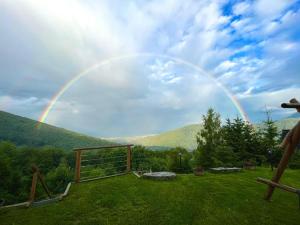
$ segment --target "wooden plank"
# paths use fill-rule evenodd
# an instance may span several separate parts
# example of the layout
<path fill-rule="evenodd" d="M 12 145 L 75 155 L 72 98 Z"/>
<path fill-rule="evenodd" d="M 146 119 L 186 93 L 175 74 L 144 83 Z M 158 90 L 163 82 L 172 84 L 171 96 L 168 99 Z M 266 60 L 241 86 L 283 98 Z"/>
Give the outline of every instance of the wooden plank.
<path fill-rule="evenodd" d="M 45 199 L 40 201 L 32 202 L 31 206 L 32 205 L 34 207 L 36 207 L 52 203 L 57 202 L 60 200 L 60 196 L 57 197 L 49 199 Z"/>
<path fill-rule="evenodd" d="M 74 151 L 81 151 L 90 150 L 105 149 L 115 148 L 133 146 L 133 144 L 128 144 L 124 145 L 118 145 L 104 146 L 92 147 L 80 148 L 76 148 L 72 150 Z"/>
<path fill-rule="evenodd" d="M 133 174 L 139 178 L 141 178 L 141 175 L 137 174 L 139 173 L 135 171 L 133 171 Z"/>
<path fill-rule="evenodd" d="M 81 151 L 76 151 L 76 161 L 75 176 L 75 182 L 78 183 L 79 183 L 80 179 L 81 163 Z"/>
<path fill-rule="evenodd" d="M 262 178 L 257 178 L 257 181 L 264 184 L 271 185 L 271 186 L 279 188 L 285 191 L 297 194 L 300 193 L 298 192 L 300 191 L 295 188 L 285 185 L 278 183 L 276 183 L 270 180 Z"/>
<path fill-rule="evenodd" d="M 70 188 L 72 183 L 70 182 L 69 182 L 63 194 L 60 195 L 60 200 L 61 200 L 68 195 Z"/>
<path fill-rule="evenodd" d="M 0 209 L 9 208 L 17 207 L 26 206 L 26 207 L 30 206 L 30 202 L 24 202 L 15 204 L 7 205 L 0 207 Z"/>

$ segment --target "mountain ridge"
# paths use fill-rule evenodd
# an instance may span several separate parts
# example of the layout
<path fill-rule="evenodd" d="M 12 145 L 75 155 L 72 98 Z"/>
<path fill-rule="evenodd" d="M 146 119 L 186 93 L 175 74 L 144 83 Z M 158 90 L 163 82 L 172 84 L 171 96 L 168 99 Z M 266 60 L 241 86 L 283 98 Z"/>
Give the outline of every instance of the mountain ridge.
<path fill-rule="evenodd" d="M 35 120 L 24 117 L 10 113 L 6 112 L 0 110 L 0 141 L 10 141 L 17 145 L 24 145 L 32 147 L 49 146 L 57 147 L 63 149 L 68 150 L 79 147 L 86 147 L 108 145 L 112 145 L 113 143 L 109 141 L 75 132 L 62 128 L 51 125 L 45 123 L 41 123 Z"/>
<path fill-rule="evenodd" d="M 123 143 L 127 143 L 129 142 L 134 144 L 143 145 L 147 147 L 157 146 L 168 147 L 170 148 L 175 147 L 182 147 L 190 150 L 195 149 L 197 145 L 196 140 L 196 134 L 201 130 L 202 126 L 201 124 L 191 124 L 185 126 L 164 132 L 154 135 L 147 136 L 147 135 L 140 138 L 136 137 L 133 139 L 130 137 L 119 138 L 118 141 L 121 141 Z M 281 120 L 275 121 L 275 124 L 278 130 L 279 131 L 283 130 L 290 129 L 300 120 L 300 116 L 296 117 L 288 117 Z M 257 129 L 261 129 L 263 126 L 262 122 L 259 124 L 253 124 Z"/>

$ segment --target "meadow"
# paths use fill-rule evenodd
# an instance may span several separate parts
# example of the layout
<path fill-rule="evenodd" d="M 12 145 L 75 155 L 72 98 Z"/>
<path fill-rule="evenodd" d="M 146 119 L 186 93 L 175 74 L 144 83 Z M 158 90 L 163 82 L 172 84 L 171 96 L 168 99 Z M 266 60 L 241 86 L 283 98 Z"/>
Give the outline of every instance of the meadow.
<path fill-rule="evenodd" d="M 138 178 L 132 174 L 89 182 L 72 185 L 69 196 L 60 202 L 38 207 L 0 210 L 0 224 L 7 225 L 30 224 L 34 225 L 41 224 L 53 225 L 64 224 L 78 224 L 82 225 L 99 224 L 151 224 L 155 225 L 164 224 L 180 225 L 184 224 L 227 225 L 243 224 L 276 225 L 298 225 L 300 220 L 300 211 L 298 207 L 298 199 L 296 195 L 279 190 L 275 191 L 272 202 L 268 202 L 262 199 L 267 186 L 255 182 L 257 177 L 271 178 L 272 172 L 267 168 L 258 168 L 253 171 L 244 171 L 239 173 L 221 174 L 206 173 L 202 176 L 195 176 L 191 174 L 179 174 L 175 180 L 169 181 L 155 181 Z M 287 170 L 281 183 L 300 188 L 300 170 Z"/>

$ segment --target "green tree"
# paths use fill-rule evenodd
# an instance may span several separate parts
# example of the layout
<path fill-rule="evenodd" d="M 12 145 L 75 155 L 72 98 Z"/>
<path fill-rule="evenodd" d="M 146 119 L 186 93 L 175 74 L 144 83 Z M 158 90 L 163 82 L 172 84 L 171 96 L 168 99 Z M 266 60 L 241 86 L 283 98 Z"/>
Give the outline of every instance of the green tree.
<path fill-rule="evenodd" d="M 207 114 L 203 116 L 203 129 L 199 132 L 198 133 L 196 137 L 197 143 L 197 148 L 195 154 L 195 162 L 197 166 L 201 166 L 204 168 L 208 168 L 214 166 L 215 162 L 215 154 L 216 150 L 222 143 L 221 124 L 220 115 L 217 113 L 211 108 L 210 108 L 207 113 Z"/>
<path fill-rule="evenodd" d="M 264 125 L 261 131 L 262 131 L 262 135 L 265 149 L 265 151 L 269 150 L 270 149 L 275 149 L 277 145 L 278 147 L 279 141 L 279 135 L 278 130 L 274 122 L 271 117 L 270 111 L 268 111 L 266 112 L 267 118 L 263 123 Z M 268 152 L 264 152 L 266 153 Z"/>
<path fill-rule="evenodd" d="M 263 149 L 262 154 L 267 158 L 268 158 L 269 163 L 273 164 L 277 164 L 279 161 L 281 157 L 281 151 L 279 147 L 278 148 L 279 142 L 279 133 L 274 121 L 272 120 L 270 111 L 266 111 L 267 119 L 263 122 L 263 126 L 261 130 L 263 145 Z"/>
<path fill-rule="evenodd" d="M 215 166 L 220 167 L 232 167 L 237 165 L 237 157 L 235 153 L 233 151 L 231 147 L 224 144 L 218 146 L 215 153 Z"/>
<path fill-rule="evenodd" d="M 192 157 L 190 153 L 185 149 L 180 147 L 173 148 L 175 149 L 170 150 L 167 156 L 167 167 L 170 171 L 179 172 L 190 172 L 191 170 L 190 162 Z"/>
<path fill-rule="evenodd" d="M 261 144 L 262 143 L 260 135 L 255 129 L 252 125 L 238 117 L 232 121 L 229 119 L 226 120 L 226 123 L 223 128 L 223 134 L 225 145 L 231 148 L 234 153 L 235 153 L 237 162 L 240 167 L 246 161 L 254 161 L 260 164 L 261 161 L 263 160 L 261 156 L 262 147 Z"/>

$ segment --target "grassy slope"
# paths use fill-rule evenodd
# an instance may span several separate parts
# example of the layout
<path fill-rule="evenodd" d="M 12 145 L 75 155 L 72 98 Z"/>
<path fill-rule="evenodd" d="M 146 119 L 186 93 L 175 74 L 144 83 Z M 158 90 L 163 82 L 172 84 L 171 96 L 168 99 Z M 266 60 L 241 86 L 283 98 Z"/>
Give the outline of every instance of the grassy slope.
<path fill-rule="evenodd" d="M 75 147 L 88 146 L 102 145 L 106 145 L 110 144 L 110 142 L 96 138 L 91 137 L 67 130 L 46 124 L 45 123 L 41 124 L 39 128 L 37 128 L 38 122 L 27 118 L 0 111 L 0 140 L 8 140 L 13 142 L 18 145 L 36 146 L 40 146 L 49 145 L 61 148 L 67 149 L 71 149 Z"/>
<path fill-rule="evenodd" d="M 196 139 L 195 137 L 197 133 L 201 128 L 201 124 L 192 124 L 194 125 L 189 125 L 184 127 L 173 130 L 161 134 L 140 138 L 132 139 L 132 143 L 139 144 L 146 146 L 159 146 L 176 147 L 178 146 L 183 147 L 189 149 L 195 149 L 196 147 Z M 289 118 L 278 121 L 275 123 L 278 128 L 278 131 L 281 131 L 283 129 L 290 129 L 298 122 L 300 118 Z M 259 124 L 255 126 L 259 128 L 260 128 L 264 125 L 260 124 Z"/>
<path fill-rule="evenodd" d="M 193 175 L 179 175 L 175 181 L 155 181 L 139 179 L 132 175 L 112 178 L 72 186 L 69 196 L 61 202 L 37 208 L 21 209 L 13 209 L 0 212 L 0 225 L 23 224 L 47 224 L 51 225 L 66 224 L 76 224 L 81 225 L 100 224 L 125 225 L 133 224 L 174 225 L 178 224 L 233 225 L 251 225 L 255 224 L 260 225 L 266 224 L 273 225 L 298 225 L 300 220 L 300 212 L 298 208 L 298 199 L 296 195 L 278 190 L 274 193 L 273 202 L 269 203 L 261 199 L 267 187 L 254 181 L 257 176 L 271 178 L 271 172 L 265 168 L 256 170 L 233 174 L 206 174 L 202 177 L 197 177 Z M 300 171 L 287 170 L 282 183 L 300 187 Z"/>
<path fill-rule="evenodd" d="M 195 137 L 197 133 L 201 130 L 201 125 L 197 124 L 193 124 L 187 126 L 159 134 L 134 140 L 134 144 L 139 144 L 147 146 L 158 146 L 175 147 L 179 147 L 177 146 L 183 147 L 189 149 L 194 149 L 196 146 L 196 141 Z"/>

